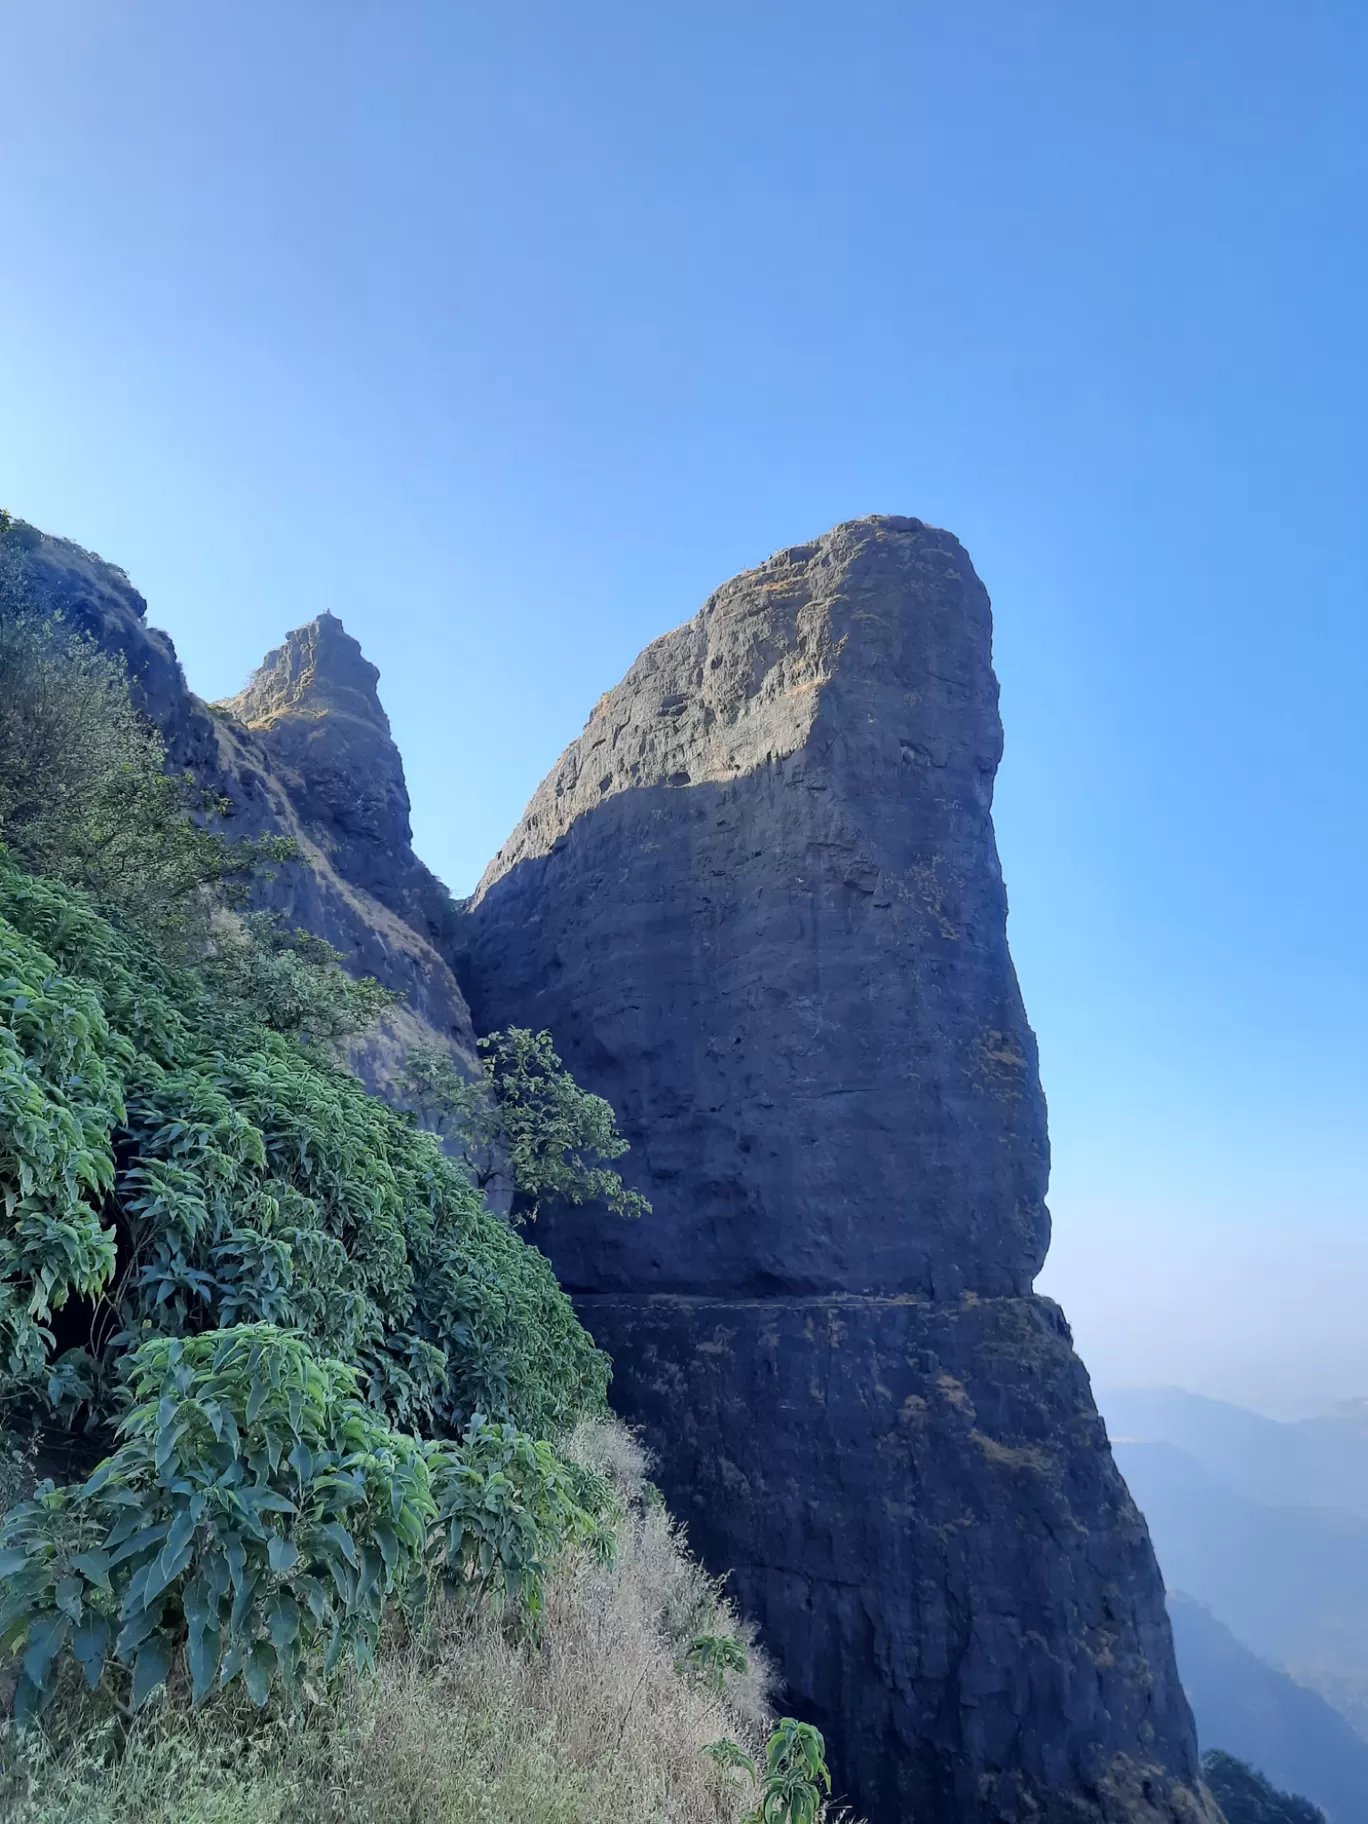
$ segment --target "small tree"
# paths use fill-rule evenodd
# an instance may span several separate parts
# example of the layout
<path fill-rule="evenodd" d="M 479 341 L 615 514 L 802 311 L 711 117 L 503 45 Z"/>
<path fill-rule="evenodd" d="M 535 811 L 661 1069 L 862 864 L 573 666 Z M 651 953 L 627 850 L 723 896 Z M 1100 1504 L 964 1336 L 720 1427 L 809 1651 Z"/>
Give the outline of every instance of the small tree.
<path fill-rule="evenodd" d="M 434 1130 L 455 1142 L 483 1189 L 505 1168 L 524 1204 L 524 1218 L 534 1221 L 542 1201 L 551 1196 L 577 1205 L 601 1200 L 616 1214 L 632 1217 L 648 1212 L 651 1204 L 606 1163 L 628 1152 L 609 1102 L 580 1088 L 556 1052 L 550 1033 L 512 1027 L 480 1039 L 484 1080 L 467 1079 L 447 1053 L 430 1046 L 412 1048 L 400 1083 L 421 1115 Z"/>

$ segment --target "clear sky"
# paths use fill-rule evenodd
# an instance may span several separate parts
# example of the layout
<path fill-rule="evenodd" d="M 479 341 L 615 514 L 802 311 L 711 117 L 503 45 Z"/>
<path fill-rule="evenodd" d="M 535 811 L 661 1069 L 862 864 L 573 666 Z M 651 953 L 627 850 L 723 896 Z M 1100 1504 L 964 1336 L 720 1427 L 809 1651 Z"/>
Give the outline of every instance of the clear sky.
<path fill-rule="evenodd" d="M 1285 1413 L 1368 1390 L 1368 967 L 1365 963 L 1365 524 L 1368 8 L 1359 0 L 587 0 L 468 5 L 456 0 L 0 0 L 0 503 L 126 566 L 206 697 L 231 692 L 286 630 L 329 607 L 364 641 L 408 763 L 418 849 L 458 892 L 469 889 L 541 776 L 640 647 L 742 566 L 869 510 L 917 514 L 961 536 L 994 597 L 1008 745 L 998 802 L 1015 955 L 1042 1049 L 1056 1155 L 1056 1248 L 1042 1285 L 1062 1298 L 1098 1381 L 1174 1381 Z"/>

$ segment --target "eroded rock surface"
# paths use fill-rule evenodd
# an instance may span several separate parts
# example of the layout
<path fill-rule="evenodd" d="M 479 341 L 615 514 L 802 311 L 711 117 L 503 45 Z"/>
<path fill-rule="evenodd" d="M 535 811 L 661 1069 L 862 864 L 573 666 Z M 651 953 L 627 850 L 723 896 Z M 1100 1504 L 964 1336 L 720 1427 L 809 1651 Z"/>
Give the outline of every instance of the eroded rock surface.
<path fill-rule="evenodd" d="M 615 1399 L 659 1453 L 664 1491 L 777 1651 L 793 1709 L 823 1726 L 841 1787 L 874 1824 L 1111 1824 L 1205 1818 L 1191 1719 L 1175 1673 L 1160 1581 L 1144 1527 L 1118 1475 L 1059 1310 L 1030 1291 L 1048 1242 L 1046 1125 L 1035 1052 L 1005 942 L 1006 907 L 989 810 L 1001 741 L 988 598 L 956 540 L 909 518 L 849 523 L 730 582 L 687 625 L 653 644 L 598 706 L 483 879 L 467 918 L 462 970 L 478 1028 L 548 1025 L 577 1076 L 612 1101 L 634 1149 L 626 1166 L 656 1206 L 638 1225 L 569 1208 L 543 1216 L 538 1236 L 616 1366 Z"/>

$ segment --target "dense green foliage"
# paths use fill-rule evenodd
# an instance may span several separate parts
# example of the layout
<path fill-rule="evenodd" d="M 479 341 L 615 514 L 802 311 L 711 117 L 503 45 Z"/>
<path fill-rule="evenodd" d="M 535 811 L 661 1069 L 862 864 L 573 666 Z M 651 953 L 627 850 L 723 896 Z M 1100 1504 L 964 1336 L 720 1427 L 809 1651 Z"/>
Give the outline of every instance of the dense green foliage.
<path fill-rule="evenodd" d="M 0 1645 L 21 1655 L 20 1712 L 45 1704 L 69 1664 L 133 1709 L 182 1671 L 196 1701 L 242 1677 L 254 1703 L 348 1657 L 369 1667 L 388 1607 L 422 1608 L 436 1588 L 494 1605 L 536 1632 L 549 1568 L 569 1543 L 602 1544 L 606 1484 L 562 1462 L 545 1439 L 602 1405 L 608 1371 L 541 1259 L 488 1210 L 467 1169 L 327 1059 L 326 1046 L 370 1023 L 395 997 L 345 975 L 331 947 L 264 914 L 235 915 L 224 884 L 262 859 L 263 845 L 233 845 L 199 827 L 117 663 L 30 604 L 9 524 L 0 526 L 0 825 L 15 851 L 0 849 L 0 1406 L 9 1422 L 78 1427 L 117 1446 L 83 1485 L 40 1488 L 8 1514 L 0 1547 Z"/>
<path fill-rule="evenodd" d="M 316 1348 L 361 1370 L 368 1399 L 396 1421 L 456 1433 L 476 1411 L 513 1419 L 542 1436 L 603 1399 L 607 1366 L 577 1323 L 546 1264 L 488 1211 L 466 1175 L 436 1144 L 341 1071 L 217 1002 L 196 975 L 167 968 L 148 947 L 99 916 L 76 892 L 25 874 L 0 857 L 0 1190 L 7 1220 L 0 1236 L 0 1399 L 46 1398 L 66 1415 L 113 1416 L 120 1356 L 145 1338 L 262 1321 L 300 1330 Z M 79 1299 L 73 1346 L 58 1351 L 51 1319 Z"/>
<path fill-rule="evenodd" d="M 393 1427 L 360 1397 L 356 1372 L 337 1361 L 317 1358 L 300 1337 L 258 1324 L 144 1343 L 131 1357 L 131 1408 L 120 1424 L 121 1444 L 81 1487 L 43 1489 L 9 1516 L 0 1535 L 0 1646 L 23 1649 L 18 1713 L 34 1713 L 54 1690 L 53 1664 L 63 1652 L 78 1662 L 91 1690 L 104 1681 L 137 1709 L 184 1663 L 196 1703 L 242 1675 L 254 1704 L 263 1705 L 277 1681 L 292 1691 L 306 1671 L 330 1673 L 347 1653 L 362 1670 L 372 1667 L 387 1604 L 421 1607 L 437 1582 L 476 1595 L 492 1590 L 533 1628 L 540 1619 L 546 1570 L 566 1544 L 612 1537 L 583 1495 L 606 1512 L 607 1492 L 511 1425 L 474 1420 L 462 1444 L 425 1443 Z"/>
<path fill-rule="evenodd" d="M 576 1204 L 601 1201 L 617 1216 L 637 1217 L 651 1210 L 641 1193 L 629 1189 L 607 1163 L 628 1151 L 609 1102 L 580 1088 L 557 1054 L 550 1033 L 513 1028 L 480 1039 L 485 1081 L 470 1082 L 447 1055 L 433 1047 L 416 1047 L 410 1052 L 401 1082 L 409 1098 L 431 1128 L 457 1143 L 480 1184 L 488 1184 L 499 1170 L 509 1173 L 518 1196 L 517 1214 L 533 1220 L 543 1199 L 556 1198 Z"/>
<path fill-rule="evenodd" d="M 344 971 L 342 954 L 324 940 L 300 928 L 288 929 L 277 914 L 258 911 L 245 913 L 239 920 L 220 919 L 201 969 L 216 998 L 239 1017 L 310 1045 L 326 1047 L 370 1028 L 382 1014 L 402 998 L 370 978 L 353 978 Z"/>
<path fill-rule="evenodd" d="M 536 1639 L 484 1601 L 435 1601 L 418 1626 L 387 1624 L 374 1669 L 360 1672 L 347 1654 L 329 1680 L 307 1675 L 294 1699 L 281 1692 L 258 1710 L 241 1675 L 211 1702 L 195 1704 L 182 1660 L 163 1695 L 125 1718 L 69 1664 L 40 1728 L 0 1728 L 0 1815 L 12 1824 L 384 1824 L 410 1819 L 442 1824 L 737 1824 L 755 1801 L 753 1765 L 763 1759 L 769 1724 L 764 1656 L 752 1649 L 750 1671 L 730 1677 L 725 1699 L 677 1671 L 677 1660 L 697 1632 L 748 1639 L 747 1630 L 685 1548 L 681 1534 L 647 1493 L 639 1449 L 611 1420 L 581 1423 L 560 1448 L 569 1468 L 589 1468 L 612 1484 L 613 1563 L 598 1548 L 562 1551 L 546 1582 L 544 1623 Z M 738 1771 L 729 1773 L 709 1745 L 722 1731 L 732 1736 Z"/>
<path fill-rule="evenodd" d="M 1208 1786 L 1220 1806 L 1228 1824 L 1326 1824 L 1325 1814 L 1305 1798 L 1280 1792 L 1260 1773 L 1234 1757 L 1214 1750 L 1203 1757 L 1203 1770 Z"/>
<path fill-rule="evenodd" d="M 819 1729 L 790 1717 L 779 1718 L 767 1743 L 763 1769 L 734 1739 L 726 1738 L 708 1744 L 703 1751 L 722 1773 L 745 1777 L 757 1787 L 756 1802 L 741 1824 L 817 1824 L 826 1815 L 823 1797 L 831 1792 L 831 1777 L 825 1758 L 825 1741 Z"/>
<path fill-rule="evenodd" d="M 607 1481 L 562 1460 L 549 1444 L 505 1423 L 492 1423 L 478 1415 L 467 1429 L 459 1453 L 443 1452 L 436 1460 L 434 1488 L 437 1504 L 444 1589 L 468 1603 L 490 1599 L 499 1613 L 510 1613 L 535 1635 L 544 1615 L 546 1578 L 559 1553 L 568 1544 L 586 1545 L 611 1558 L 614 1537 L 608 1524 L 617 1506 Z"/>

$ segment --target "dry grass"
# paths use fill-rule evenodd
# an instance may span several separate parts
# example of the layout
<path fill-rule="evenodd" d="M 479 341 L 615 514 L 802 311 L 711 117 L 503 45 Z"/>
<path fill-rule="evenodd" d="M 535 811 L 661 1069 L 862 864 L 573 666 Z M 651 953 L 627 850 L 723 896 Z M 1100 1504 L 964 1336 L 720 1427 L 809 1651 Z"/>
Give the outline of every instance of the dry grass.
<path fill-rule="evenodd" d="M 444 1615 L 427 1639 L 394 1644 L 370 1683 L 351 1678 L 299 1717 L 250 1718 L 239 1700 L 211 1705 L 198 1715 L 167 1704 L 122 1738 L 114 1724 L 77 1709 L 69 1713 L 60 1738 L 7 1744 L 8 1782 L 0 1782 L 0 1813 L 18 1824 L 380 1824 L 736 1824 L 752 1796 L 701 1751 L 710 1742 L 729 1736 L 756 1751 L 768 1719 L 768 1671 L 758 1651 L 720 1697 L 682 1667 L 689 1643 L 700 1633 L 747 1635 L 644 1482 L 646 1464 L 630 1435 L 614 1424 L 580 1428 L 570 1444 L 571 1452 L 612 1478 L 626 1498 L 616 1570 L 580 1556 L 564 1563 L 551 1581 L 542 1647 L 533 1652 L 508 1638 L 491 1616 Z"/>

